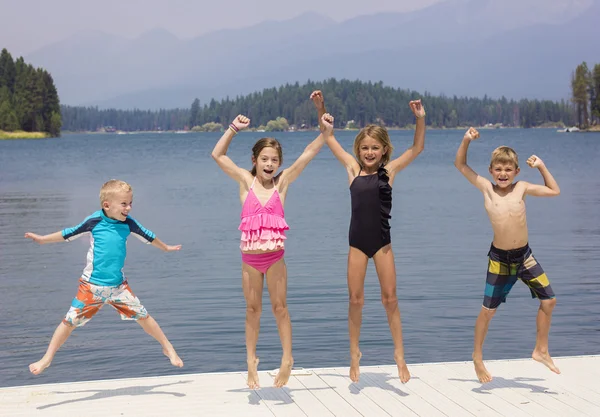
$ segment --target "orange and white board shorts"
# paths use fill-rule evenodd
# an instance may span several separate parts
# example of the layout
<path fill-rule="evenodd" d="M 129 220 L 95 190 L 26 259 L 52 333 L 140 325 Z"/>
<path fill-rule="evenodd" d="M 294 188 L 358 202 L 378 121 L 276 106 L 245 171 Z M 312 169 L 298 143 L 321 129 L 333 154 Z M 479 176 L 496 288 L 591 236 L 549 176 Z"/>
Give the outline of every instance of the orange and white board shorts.
<path fill-rule="evenodd" d="M 105 304 L 109 304 L 119 312 L 122 320 L 136 320 L 143 319 L 148 317 L 148 313 L 140 301 L 134 294 L 126 281 L 117 287 L 98 286 L 80 278 L 78 291 L 67 314 L 63 320 L 65 324 L 77 327 L 85 325 Z"/>

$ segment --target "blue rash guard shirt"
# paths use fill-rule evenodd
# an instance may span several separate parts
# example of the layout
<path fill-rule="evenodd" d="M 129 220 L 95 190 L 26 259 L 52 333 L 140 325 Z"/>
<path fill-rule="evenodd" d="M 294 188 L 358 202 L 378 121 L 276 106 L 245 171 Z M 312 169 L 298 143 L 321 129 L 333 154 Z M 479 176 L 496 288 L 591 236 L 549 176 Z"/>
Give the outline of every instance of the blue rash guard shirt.
<path fill-rule="evenodd" d="M 114 287 L 121 285 L 124 281 L 123 269 L 126 256 L 126 241 L 131 232 L 142 241 L 149 244 L 155 239 L 155 234 L 128 215 L 124 222 L 107 217 L 101 209 L 86 218 L 82 223 L 74 227 L 62 230 L 62 236 L 67 241 L 71 241 L 86 234 L 90 234 L 90 248 L 87 255 L 87 264 L 81 276 L 84 280 L 96 285 Z"/>

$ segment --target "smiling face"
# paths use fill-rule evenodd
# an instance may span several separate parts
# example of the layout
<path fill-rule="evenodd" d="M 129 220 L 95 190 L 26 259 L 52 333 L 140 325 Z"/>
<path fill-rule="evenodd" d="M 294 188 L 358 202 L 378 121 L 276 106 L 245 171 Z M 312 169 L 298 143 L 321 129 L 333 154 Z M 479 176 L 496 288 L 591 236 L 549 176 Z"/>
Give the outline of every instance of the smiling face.
<path fill-rule="evenodd" d="M 271 147 L 264 147 L 260 152 L 257 158 L 253 158 L 253 162 L 256 173 L 255 175 L 265 180 L 271 180 L 275 175 L 281 163 L 279 153 L 275 148 Z"/>
<path fill-rule="evenodd" d="M 281 145 L 276 139 L 270 138 L 262 138 L 256 142 L 252 149 L 252 159 L 253 167 L 251 172 L 253 176 L 257 176 L 265 180 L 269 180 L 273 179 L 282 163 L 283 157 Z"/>
<path fill-rule="evenodd" d="M 362 167 L 366 170 L 372 171 L 378 168 L 382 161 L 388 149 L 379 141 L 369 136 L 365 136 L 360 142 L 358 148 L 358 154 L 357 156 Z"/>
<path fill-rule="evenodd" d="M 127 183 L 123 181 L 114 179 L 106 182 L 102 187 L 100 191 L 100 197 L 101 207 L 104 211 L 106 216 L 115 220 L 124 221 L 132 208 L 132 204 L 133 192 L 131 186 Z"/>
<path fill-rule="evenodd" d="M 359 133 L 356 137 L 353 148 L 356 159 L 364 170 L 371 172 L 376 171 L 380 165 L 384 166 L 390 161 L 390 157 L 393 151 L 393 146 L 390 140 L 387 130 L 383 127 L 376 125 L 366 125 Z"/>
<path fill-rule="evenodd" d="M 515 167 L 514 163 L 509 162 L 507 163 L 497 162 L 492 165 L 489 169 L 490 174 L 491 174 L 494 181 L 500 188 L 506 188 L 510 186 L 520 171 L 520 168 Z"/>
<path fill-rule="evenodd" d="M 132 208 L 132 204 L 133 194 L 131 191 L 127 192 L 121 191 L 119 192 L 110 193 L 107 200 L 103 201 L 102 206 L 106 216 L 113 219 L 121 221 L 125 221 L 128 215 Z"/>

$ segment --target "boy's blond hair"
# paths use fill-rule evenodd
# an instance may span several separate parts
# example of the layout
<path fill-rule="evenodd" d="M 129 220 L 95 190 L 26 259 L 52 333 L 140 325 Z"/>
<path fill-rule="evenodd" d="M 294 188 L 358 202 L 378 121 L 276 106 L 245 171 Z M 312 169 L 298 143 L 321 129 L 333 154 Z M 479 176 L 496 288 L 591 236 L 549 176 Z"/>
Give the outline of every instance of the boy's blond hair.
<path fill-rule="evenodd" d="M 112 179 L 103 184 L 100 191 L 100 200 L 101 206 L 104 201 L 111 199 L 115 194 L 122 192 L 132 192 L 132 187 L 126 182 L 120 180 Z"/>
<path fill-rule="evenodd" d="M 505 164 L 510 163 L 514 164 L 515 168 L 519 168 L 518 156 L 516 152 L 511 148 L 507 146 L 500 146 L 493 151 L 491 156 L 490 167 L 491 169 L 494 164 L 498 163 Z"/>
<path fill-rule="evenodd" d="M 353 150 L 356 158 L 360 166 L 361 164 L 359 156 L 360 150 L 360 144 L 363 139 L 368 136 L 378 141 L 386 150 L 386 151 L 381 160 L 382 165 L 386 165 L 390 160 L 394 148 L 389 137 L 388 131 L 383 127 L 371 124 L 364 127 L 358 134 L 355 139 Z"/>

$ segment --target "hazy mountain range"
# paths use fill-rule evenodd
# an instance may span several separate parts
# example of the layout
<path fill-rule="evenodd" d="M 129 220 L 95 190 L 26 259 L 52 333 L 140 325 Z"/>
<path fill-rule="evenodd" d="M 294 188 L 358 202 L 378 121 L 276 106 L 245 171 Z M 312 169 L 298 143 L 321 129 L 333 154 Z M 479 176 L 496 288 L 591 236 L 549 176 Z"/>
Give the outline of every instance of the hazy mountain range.
<path fill-rule="evenodd" d="M 126 108 L 157 108 L 188 107 L 196 96 L 204 103 L 211 99 L 244 94 L 290 82 L 341 78 L 382 81 L 387 85 L 436 94 L 521 98 L 560 99 L 570 97 L 570 76 L 575 67 L 585 59 L 589 64 L 600 63 L 600 0 L 448 0 L 420 10 L 406 13 L 388 13 L 357 17 L 340 23 L 316 13 L 308 13 L 286 21 L 269 21 L 247 28 L 217 31 L 191 39 L 182 40 L 162 29 L 155 29 L 135 39 L 128 39 L 96 31 L 83 32 L 42 48 L 25 57 L 27 62 L 46 68 L 53 76 L 63 104 Z"/>

